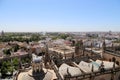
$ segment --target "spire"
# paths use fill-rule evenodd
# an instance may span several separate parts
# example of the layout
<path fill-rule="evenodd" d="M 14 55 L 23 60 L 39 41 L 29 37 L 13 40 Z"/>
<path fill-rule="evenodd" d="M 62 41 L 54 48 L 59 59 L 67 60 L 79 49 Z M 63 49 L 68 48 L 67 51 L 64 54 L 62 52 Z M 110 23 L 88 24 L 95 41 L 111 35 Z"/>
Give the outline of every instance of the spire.
<path fill-rule="evenodd" d="M 105 40 L 104 40 L 102 45 L 102 49 L 104 53 L 106 49 L 106 47 Z"/>
<path fill-rule="evenodd" d="M 91 48 L 92 51 L 93 45 L 92 40 L 90 46 Z"/>
<path fill-rule="evenodd" d="M 93 49 L 93 45 L 92 40 L 90 45 L 91 49 L 91 56 L 93 54 L 92 49 Z"/>
<path fill-rule="evenodd" d="M 80 40 L 80 48 L 82 52 L 83 57 L 84 55 L 84 51 L 83 40 Z"/>
<path fill-rule="evenodd" d="M 84 41 L 80 40 L 80 45 L 83 46 L 83 42 Z"/>
<path fill-rule="evenodd" d="M 48 44 L 45 43 L 46 46 L 45 49 L 46 47 L 45 52 L 45 60 L 44 63 L 45 61 L 45 66 L 47 66 L 47 62 L 50 62 L 49 50 L 48 49 Z"/>

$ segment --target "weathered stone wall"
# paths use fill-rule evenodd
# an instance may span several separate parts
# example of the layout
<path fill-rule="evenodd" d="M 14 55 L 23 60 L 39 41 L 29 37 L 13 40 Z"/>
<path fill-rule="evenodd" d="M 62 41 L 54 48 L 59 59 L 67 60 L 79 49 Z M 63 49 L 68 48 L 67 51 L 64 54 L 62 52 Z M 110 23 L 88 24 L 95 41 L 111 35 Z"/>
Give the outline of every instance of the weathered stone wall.
<path fill-rule="evenodd" d="M 112 60 L 113 57 L 117 59 L 115 60 L 118 61 L 120 65 L 120 58 L 118 54 L 118 56 L 113 53 L 108 52 L 104 52 L 106 53 L 103 53 L 103 57 L 107 60 L 111 60 L 110 59 Z"/>

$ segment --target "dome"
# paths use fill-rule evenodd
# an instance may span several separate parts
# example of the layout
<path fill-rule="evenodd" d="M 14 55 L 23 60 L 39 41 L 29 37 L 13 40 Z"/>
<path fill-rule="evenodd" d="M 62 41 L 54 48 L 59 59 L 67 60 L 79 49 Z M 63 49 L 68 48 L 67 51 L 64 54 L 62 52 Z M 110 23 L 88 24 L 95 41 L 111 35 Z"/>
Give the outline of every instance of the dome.
<path fill-rule="evenodd" d="M 18 75 L 17 80 L 52 80 L 56 78 L 55 76 L 56 76 L 53 71 L 52 71 L 48 69 L 43 69 L 43 74 L 42 72 L 38 73 L 35 77 L 35 74 L 33 77 L 32 72 L 33 72 L 32 69 L 27 72 L 22 72 Z"/>

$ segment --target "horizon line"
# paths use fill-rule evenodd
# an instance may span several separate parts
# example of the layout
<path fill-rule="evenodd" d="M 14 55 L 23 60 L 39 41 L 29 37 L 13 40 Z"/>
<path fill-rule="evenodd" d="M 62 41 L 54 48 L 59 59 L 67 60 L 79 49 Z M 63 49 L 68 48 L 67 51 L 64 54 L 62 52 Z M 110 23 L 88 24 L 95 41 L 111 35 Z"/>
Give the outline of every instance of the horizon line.
<path fill-rule="evenodd" d="M 50 32 L 62 32 L 62 33 L 66 32 L 70 33 L 68 32 L 74 32 L 72 33 L 77 32 L 111 32 L 109 31 L 114 32 L 120 32 L 120 31 L 110 31 L 112 30 L 104 31 L 7 31 L 1 30 L 1 32 L 4 31 L 2 32 L 9 33 L 36 33 L 47 32 L 45 33 Z"/>

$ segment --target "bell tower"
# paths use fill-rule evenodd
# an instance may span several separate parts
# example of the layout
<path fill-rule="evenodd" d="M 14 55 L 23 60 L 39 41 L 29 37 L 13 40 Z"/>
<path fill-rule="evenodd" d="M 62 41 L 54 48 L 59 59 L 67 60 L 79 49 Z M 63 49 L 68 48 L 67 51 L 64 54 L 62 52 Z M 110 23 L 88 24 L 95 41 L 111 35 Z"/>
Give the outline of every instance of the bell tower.
<path fill-rule="evenodd" d="M 105 53 L 106 48 L 105 39 L 102 44 L 102 49 L 101 58 L 103 58 L 103 54 Z"/>
<path fill-rule="evenodd" d="M 105 40 L 104 39 L 102 46 L 102 52 L 105 52 L 106 48 Z"/>
<path fill-rule="evenodd" d="M 45 67 L 46 67 L 48 62 L 50 62 L 50 57 L 49 52 L 48 45 L 49 44 L 45 43 L 45 47 L 46 45 L 45 50 L 45 60 L 44 58 Z"/>

